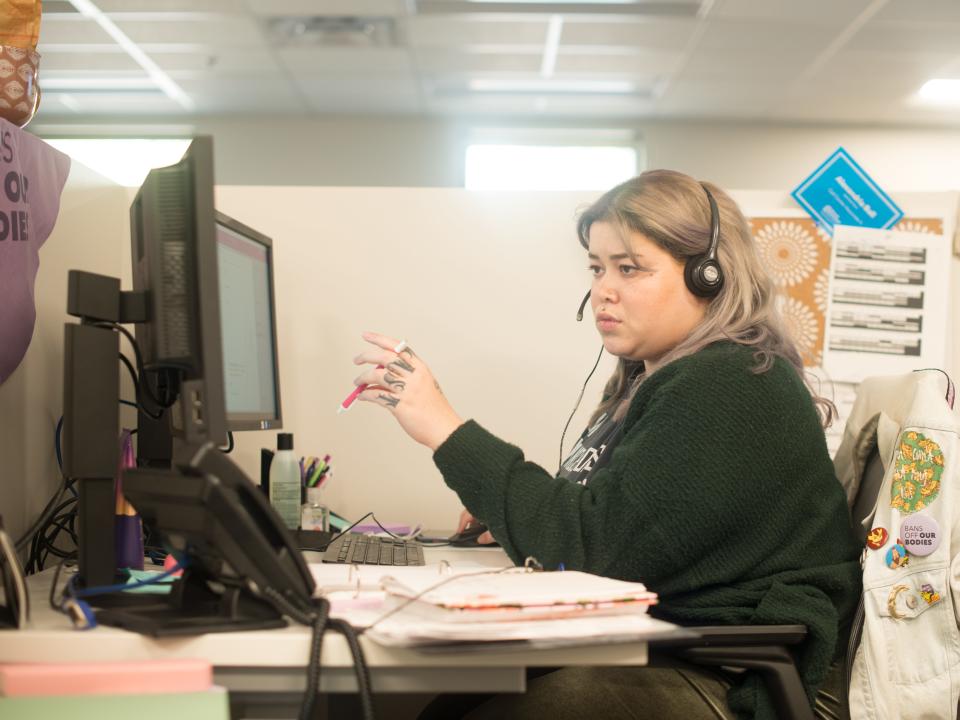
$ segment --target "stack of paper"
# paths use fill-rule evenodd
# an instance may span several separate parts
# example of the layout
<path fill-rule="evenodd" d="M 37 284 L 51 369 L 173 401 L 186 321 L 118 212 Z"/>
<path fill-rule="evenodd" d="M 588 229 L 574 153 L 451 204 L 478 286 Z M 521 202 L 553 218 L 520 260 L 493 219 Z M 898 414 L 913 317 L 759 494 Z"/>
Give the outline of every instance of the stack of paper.
<path fill-rule="evenodd" d="M 331 600 L 331 613 L 366 629 L 366 635 L 384 645 L 443 648 L 452 646 L 497 647 L 511 646 L 538 647 L 644 641 L 684 633 L 678 627 L 648 616 L 647 610 L 658 598 L 641 583 L 626 582 L 575 571 L 529 572 L 516 568 L 463 567 L 438 569 L 434 566 L 403 568 L 364 568 L 345 579 L 343 566 L 339 570 L 315 569 L 321 592 Z"/>
<path fill-rule="evenodd" d="M 643 584 L 620 581 L 580 572 L 525 572 L 521 568 L 503 572 L 459 575 L 438 583 L 436 576 L 406 576 L 401 579 L 387 577 L 381 582 L 385 591 L 408 612 L 442 622 L 491 622 L 515 620 L 521 621 L 577 618 L 600 615 L 642 614 L 657 601 L 656 594 L 647 590 Z"/>
<path fill-rule="evenodd" d="M 397 613 L 370 627 L 365 633 L 383 645 L 411 647 L 471 643 L 482 643 L 492 646 L 522 643 L 526 646 L 536 648 L 572 645 L 646 641 L 677 635 L 680 629 L 676 626 L 644 614 L 574 617 L 549 620 L 519 620 L 495 622 L 453 622 L 413 620 L 408 616 Z"/>

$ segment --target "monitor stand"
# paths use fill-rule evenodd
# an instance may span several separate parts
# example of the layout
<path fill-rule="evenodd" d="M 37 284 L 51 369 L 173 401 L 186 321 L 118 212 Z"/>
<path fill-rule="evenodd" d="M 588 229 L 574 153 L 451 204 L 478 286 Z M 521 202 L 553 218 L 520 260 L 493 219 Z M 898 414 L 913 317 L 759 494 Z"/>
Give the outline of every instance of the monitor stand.
<path fill-rule="evenodd" d="M 266 629 L 285 627 L 287 623 L 272 605 L 251 595 L 244 587 L 216 582 L 223 590 L 215 591 L 207 584 L 212 581 L 201 568 L 187 568 L 181 577 L 174 581 L 169 596 L 153 596 L 153 603 L 135 608 L 108 608 L 95 612 L 98 623 L 156 637 L 164 637 L 219 632 Z"/>

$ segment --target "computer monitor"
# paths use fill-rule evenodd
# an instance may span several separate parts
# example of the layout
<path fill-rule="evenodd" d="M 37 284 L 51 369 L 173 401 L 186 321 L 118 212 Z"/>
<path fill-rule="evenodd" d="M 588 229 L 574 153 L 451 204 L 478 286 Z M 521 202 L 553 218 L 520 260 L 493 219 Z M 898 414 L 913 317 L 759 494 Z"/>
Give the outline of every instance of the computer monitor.
<path fill-rule="evenodd" d="M 146 294 L 147 320 L 136 325 L 136 336 L 143 363 L 141 383 L 146 382 L 155 395 L 179 400 L 170 418 L 173 435 L 192 447 L 207 442 L 226 445 L 227 422 L 225 413 L 218 280 L 212 137 L 201 136 L 193 140 L 178 163 L 149 171 L 130 208 L 133 290 Z"/>
<path fill-rule="evenodd" d="M 283 625 L 275 598 L 305 609 L 315 585 L 291 533 L 251 479 L 217 447 L 225 444 L 227 427 L 238 429 L 277 427 L 280 421 L 271 243 L 267 237 L 214 210 L 212 139 L 195 138 L 178 164 L 150 171 L 130 208 L 134 295 L 145 300 L 146 310 L 136 328 L 141 357 L 141 385 L 147 380 L 158 394 L 178 399 L 172 414 L 172 431 L 183 447 L 164 464 L 138 451 L 138 467 L 123 471 L 123 491 L 151 529 L 189 565 L 168 600 L 150 608 L 105 610 L 100 621 L 157 635 Z M 142 410 L 139 416 L 138 447 L 152 434 L 160 438 L 171 430 L 166 411 L 158 421 Z"/>
<path fill-rule="evenodd" d="M 216 235 L 226 417 L 227 426 L 230 431 L 274 429 L 282 427 L 277 356 L 276 321 L 272 243 L 271 239 L 221 212 L 216 212 Z"/>

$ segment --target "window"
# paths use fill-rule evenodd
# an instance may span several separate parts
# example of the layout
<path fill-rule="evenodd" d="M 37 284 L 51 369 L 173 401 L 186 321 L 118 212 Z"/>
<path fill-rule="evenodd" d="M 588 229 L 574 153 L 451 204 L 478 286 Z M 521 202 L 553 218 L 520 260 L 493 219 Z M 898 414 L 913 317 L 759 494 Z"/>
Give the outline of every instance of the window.
<path fill-rule="evenodd" d="M 587 131 L 570 131 L 525 129 L 516 131 L 474 133 L 474 141 L 466 147 L 465 188 L 473 190 L 606 190 L 638 173 L 637 148 L 632 132 L 603 130 Z M 501 142 L 493 141 L 494 137 L 504 138 Z"/>
<path fill-rule="evenodd" d="M 74 160 L 90 168 L 118 184 L 131 187 L 137 187 L 141 185 L 148 171 L 155 167 L 162 167 L 176 162 L 181 158 L 189 143 L 186 139 L 99 138 L 97 139 L 45 139 L 47 143 L 65 153 Z"/>

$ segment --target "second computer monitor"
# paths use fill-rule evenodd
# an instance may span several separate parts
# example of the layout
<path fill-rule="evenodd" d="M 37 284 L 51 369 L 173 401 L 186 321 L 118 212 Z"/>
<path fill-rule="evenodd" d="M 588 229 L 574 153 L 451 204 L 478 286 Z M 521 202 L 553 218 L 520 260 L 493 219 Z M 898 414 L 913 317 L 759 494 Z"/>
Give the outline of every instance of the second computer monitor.
<path fill-rule="evenodd" d="M 272 244 L 269 238 L 222 213 L 216 212 L 216 227 L 225 400 L 227 424 L 230 430 L 261 430 L 282 427 L 277 351 Z"/>

